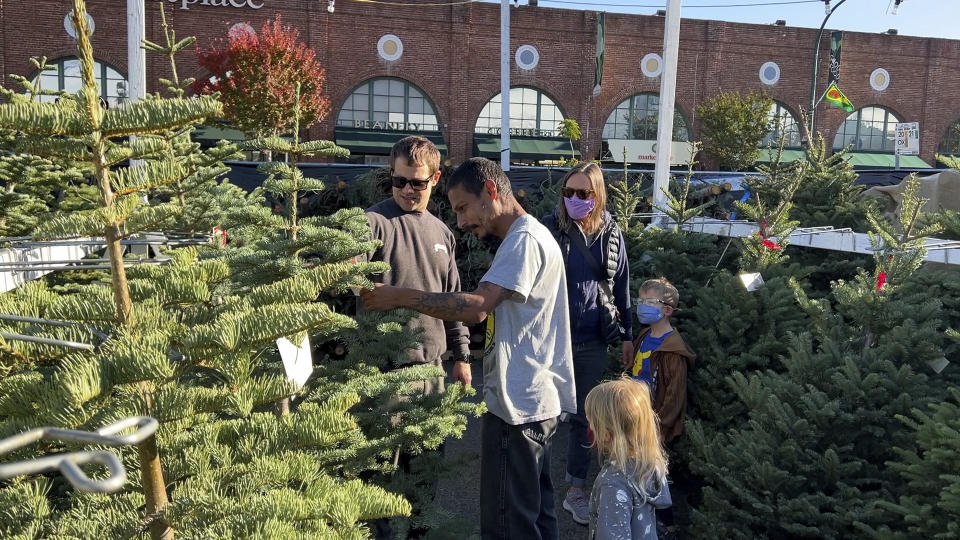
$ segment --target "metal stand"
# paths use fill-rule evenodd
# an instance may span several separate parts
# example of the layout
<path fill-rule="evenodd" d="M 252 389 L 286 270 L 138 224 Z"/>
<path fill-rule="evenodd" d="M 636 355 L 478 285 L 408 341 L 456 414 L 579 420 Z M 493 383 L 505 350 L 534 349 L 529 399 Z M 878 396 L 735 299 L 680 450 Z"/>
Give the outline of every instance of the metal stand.
<path fill-rule="evenodd" d="M 16 462 L 0 464 L 0 480 L 58 470 L 77 490 L 95 493 L 112 493 L 121 489 L 126 480 L 126 470 L 114 453 L 105 450 L 71 452 Z M 93 432 L 49 427 L 37 428 L 0 440 L 0 456 L 42 440 L 68 442 L 76 442 L 94 445 L 119 446 L 138 445 L 157 431 L 159 424 L 154 418 L 138 416 L 126 418 L 103 427 Z M 100 480 L 91 479 L 80 467 L 91 463 L 105 466 L 111 472 L 107 478 Z M 135 428 L 134 432 L 127 435 L 117 435 L 130 428 Z"/>

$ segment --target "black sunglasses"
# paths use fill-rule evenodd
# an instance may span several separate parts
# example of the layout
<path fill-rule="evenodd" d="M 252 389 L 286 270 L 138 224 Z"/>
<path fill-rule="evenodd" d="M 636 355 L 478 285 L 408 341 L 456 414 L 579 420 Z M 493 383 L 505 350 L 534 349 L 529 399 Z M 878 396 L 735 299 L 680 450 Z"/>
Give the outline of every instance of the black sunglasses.
<path fill-rule="evenodd" d="M 428 186 L 430 179 L 424 180 L 410 179 L 400 176 L 391 176 L 392 187 L 399 189 L 403 189 L 409 183 L 413 189 L 417 191 L 424 191 Z"/>
<path fill-rule="evenodd" d="M 591 189 L 576 189 L 564 187 L 562 192 L 563 196 L 567 198 L 571 198 L 575 195 L 582 200 L 586 200 L 594 198 L 595 194 L 595 191 Z"/>

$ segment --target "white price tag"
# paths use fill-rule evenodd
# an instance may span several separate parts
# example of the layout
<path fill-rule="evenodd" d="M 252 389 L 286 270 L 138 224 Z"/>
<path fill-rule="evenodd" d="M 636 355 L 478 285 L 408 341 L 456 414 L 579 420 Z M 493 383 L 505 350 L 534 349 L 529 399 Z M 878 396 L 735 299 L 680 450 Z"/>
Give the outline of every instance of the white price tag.
<path fill-rule="evenodd" d="M 764 285 L 764 281 L 760 273 L 743 273 L 738 275 L 748 293 L 759 289 Z"/>
<path fill-rule="evenodd" d="M 313 369 L 312 358 L 309 341 L 309 336 L 305 335 L 302 343 L 298 346 L 294 344 L 286 338 L 281 338 L 276 341 L 287 377 L 297 384 L 298 388 L 303 386 L 312 373 Z"/>
<path fill-rule="evenodd" d="M 941 358 L 929 361 L 928 360 L 928 365 L 938 374 L 942 372 L 945 367 L 950 363 L 945 357 L 941 357 Z"/>

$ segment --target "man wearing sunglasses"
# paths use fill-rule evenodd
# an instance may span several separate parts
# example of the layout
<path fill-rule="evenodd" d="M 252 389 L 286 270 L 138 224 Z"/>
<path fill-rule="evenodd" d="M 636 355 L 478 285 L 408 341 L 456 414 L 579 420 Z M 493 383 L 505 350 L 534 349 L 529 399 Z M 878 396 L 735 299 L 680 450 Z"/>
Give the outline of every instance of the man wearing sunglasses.
<path fill-rule="evenodd" d="M 369 260 L 389 262 L 391 269 L 380 278 L 383 284 L 399 287 L 407 287 L 441 293 L 460 291 L 460 278 L 455 257 L 456 244 L 452 233 L 446 225 L 427 210 L 430 197 L 440 177 L 440 152 L 430 140 L 419 136 L 407 136 L 391 147 L 390 168 L 392 196 L 366 210 L 373 239 L 382 241 L 382 246 L 370 255 Z M 452 377 L 467 386 L 471 385 L 469 333 L 462 322 L 441 320 L 429 315 L 421 315 L 408 321 L 408 328 L 422 328 L 422 343 L 418 348 L 407 351 L 407 364 L 432 364 L 441 367 L 441 356 L 449 349 L 453 360 Z M 442 392 L 444 388 L 443 377 L 414 383 L 415 390 L 427 394 Z M 393 538 L 388 520 L 377 520 L 374 524 L 376 538 Z M 401 453 L 394 457 L 401 469 L 409 470 L 411 456 Z"/>
<path fill-rule="evenodd" d="M 360 294 L 368 308 L 379 311 L 403 306 L 437 318 L 474 323 L 484 321 L 490 313 L 496 314 L 492 353 L 483 361 L 485 413 L 481 422 L 481 536 L 485 539 L 501 538 L 541 540 L 555 539 L 559 537 L 550 468 L 551 445 L 561 413 L 575 413 L 576 407 L 566 283 L 560 249 L 548 230 L 524 211 L 512 192 L 511 182 L 495 162 L 482 158 L 471 158 L 459 166 L 448 179 L 448 197 L 458 220 L 458 227 L 481 238 L 494 237 L 502 240 L 489 269 L 474 292 L 435 293 L 412 288 L 380 286 Z"/>
<path fill-rule="evenodd" d="M 381 277 L 384 284 L 402 287 L 410 287 L 437 292 L 460 291 L 460 279 L 455 257 L 455 242 L 452 232 L 444 223 L 427 211 L 430 196 L 440 177 L 440 152 L 430 140 L 419 136 L 409 136 L 398 141 L 390 152 L 392 196 L 369 208 L 366 213 L 371 226 L 372 238 L 384 244 L 369 256 L 371 261 L 387 261 L 392 269 Z M 449 349 L 455 361 L 452 373 L 453 378 L 467 385 L 471 384 L 468 330 L 461 322 L 447 322 L 425 315 L 410 320 L 409 327 L 423 329 L 423 343 L 420 348 L 410 351 L 408 357 L 409 363 L 441 365 L 440 357 Z M 424 393 L 434 393 L 443 390 L 443 379 L 424 381 Z"/>

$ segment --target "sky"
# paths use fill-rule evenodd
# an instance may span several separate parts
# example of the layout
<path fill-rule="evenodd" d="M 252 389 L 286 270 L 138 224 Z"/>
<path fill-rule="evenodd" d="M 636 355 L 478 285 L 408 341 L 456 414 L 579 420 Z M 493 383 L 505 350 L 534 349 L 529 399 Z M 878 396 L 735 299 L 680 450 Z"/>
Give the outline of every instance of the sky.
<path fill-rule="evenodd" d="M 836 8 L 826 25 L 827 29 L 879 33 L 895 27 L 901 35 L 944 38 L 960 40 L 960 0 L 903 0 L 896 15 L 890 14 L 895 0 L 847 0 Z M 682 17 L 763 24 L 771 24 L 780 19 L 786 20 L 787 26 L 820 28 L 825 15 L 823 0 L 682 0 Z M 665 9 L 666 0 L 539 0 L 539 5 L 546 7 L 653 15 L 659 9 Z M 702 6 L 727 6 L 736 4 L 736 7 L 697 7 Z M 837 6 L 839 0 L 831 0 L 831 6 Z M 530 0 L 519 0 L 522 6 Z M 498 0 L 485 0 L 498 3 Z"/>

